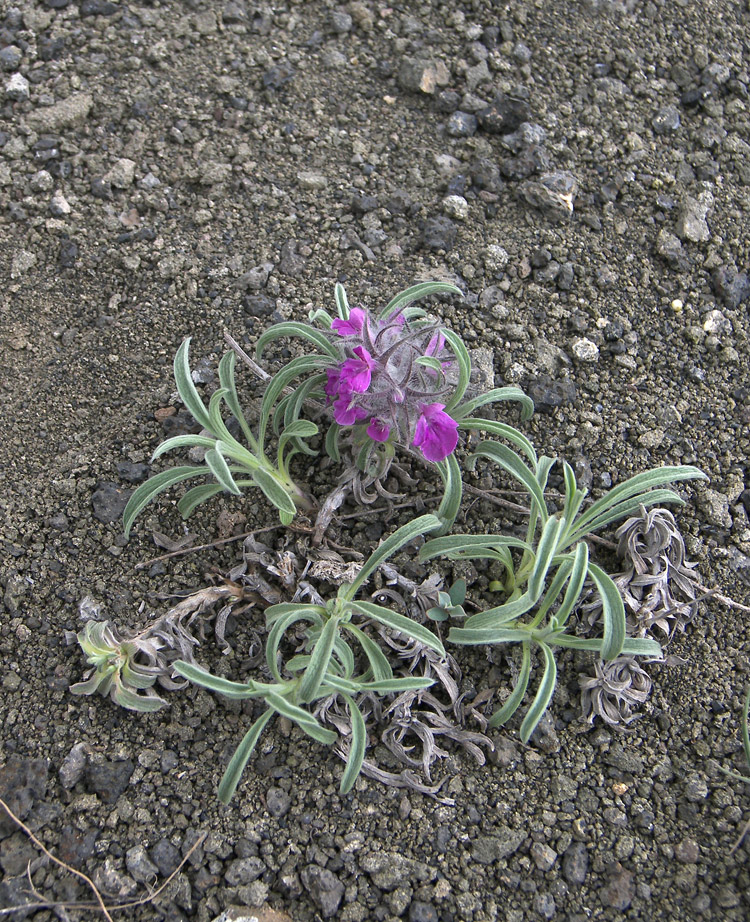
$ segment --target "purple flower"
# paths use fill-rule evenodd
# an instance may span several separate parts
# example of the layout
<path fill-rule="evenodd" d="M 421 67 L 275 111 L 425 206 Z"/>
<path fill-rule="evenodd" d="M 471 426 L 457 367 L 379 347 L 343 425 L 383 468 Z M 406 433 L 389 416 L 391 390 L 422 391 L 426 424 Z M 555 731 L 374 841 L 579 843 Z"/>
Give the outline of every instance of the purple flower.
<path fill-rule="evenodd" d="M 381 419 L 374 416 L 371 420 L 367 429 L 367 435 L 373 440 L 379 442 L 383 442 L 387 441 L 391 429 L 390 425 Z"/>
<path fill-rule="evenodd" d="M 344 426 L 350 426 L 368 417 L 368 412 L 362 408 L 354 404 L 354 395 L 347 393 L 339 397 L 334 404 L 334 418 L 337 423 Z"/>
<path fill-rule="evenodd" d="M 350 312 L 348 320 L 336 319 L 332 322 L 331 327 L 335 331 L 341 336 L 353 336 L 361 333 L 366 322 L 367 316 L 366 312 L 361 308 L 353 308 Z"/>
<path fill-rule="evenodd" d="M 430 339 L 424 354 L 427 356 L 437 357 L 438 355 L 443 349 L 445 345 L 445 338 L 441 331 L 437 331 Z"/>
<path fill-rule="evenodd" d="M 339 389 L 341 390 L 345 388 L 354 393 L 365 393 L 370 386 L 373 369 L 377 366 L 368 350 L 361 345 L 353 350 L 356 357 L 345 361 L 341 369 L 339 381 Z"/>
<path fill-rule="evenodd" d="M 427 460 L 433 462 L 442 461 L 455 450 L 458 440 L 458 423 L 444 411 L 444 404 L 438 403 L 420 405 L 421 414 L 417 422 L 413 444 L 420 449 Z"/>
<path fill-rule="evenodd" d="M 341 374 L 341 368 L 330 369 L 329 367 L 326 371 L 328 380 L 324 387 L 324 392 L 329 399 L 332 400 L 339 395 L 340 378 Z"/>

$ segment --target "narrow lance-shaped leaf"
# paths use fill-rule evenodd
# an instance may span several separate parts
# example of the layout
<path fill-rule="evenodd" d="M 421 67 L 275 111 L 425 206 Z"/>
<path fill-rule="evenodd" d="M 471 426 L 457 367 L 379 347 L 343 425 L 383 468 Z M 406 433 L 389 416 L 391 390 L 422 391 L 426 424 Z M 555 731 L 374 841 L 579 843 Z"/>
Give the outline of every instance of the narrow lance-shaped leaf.
<path fill-rule="evenodd" d="M 438 462 L 437 466 L 444 484 L 444 494 L 436 514 L 442 525 L 439 531 L 444 533 L 450 530 L 454 524 L 460 508 L 462 498 L 463 486 L 460 467 L 454 453 L 452 453 L 444 461 Z"/>
<path fill-rule="evenodd" d="M 123 514 L 123 521 L 125 538 L 128 539 L 133 522 L 142 509 L 159 494 L 174 485 L 191 478 L 206 475 L 206 469 L 202 466 L 179 466 L 155 475 L 136 489 L 128 501 Z"/>
<path fill-rule="evenodd" d="M 296 513 L 296 506 L 291 496 L 275 477 L 263 469 L 259 469 L 253 472 L 252 477 L 264 494 L 269 500 L 280 512 L 285 513 L 293 517 Z"/>
<path fill-rule="evenodd" d="M 321 352 L 339 361 L 339 353 L 323 332 L 304 323 L 293 321 L 287 321 L 275 325 L 268 329 L 259 337 L 256 347 L 256 357 L 259 358 L 267 344 L 277 339 L 287 337 L 291 338 L 300 337 L 315 345 Z"/>
<path fill-rule="evenodd" d="M 622 651 L 626 633 L 626 617 L 622 598 L 613 580 L 599 566 L 589 562 L 589 572 L 599 592 L 602 603 L 603 641 L 601 655 L 604 660 L 611 660 L 617 657 Z"/>
<path fill-rule="evenodd" d="M 336 638 L 339 626 L 339 617 L 331 617 L 325 625 L 315 645 L 308 665 L 304 675 L 301 679 L 298 692 L 298 696 L 301 703 L 308 703 L 315 698 L 324 676 L 328 668 L 334 643 Z"/>
<path fill-rule="evenodd" d="M 522 660 L 520 672 L 514 688 L 502 707 L 495 711 L 489 720 L 489 727 L 496 728 L 502 726 L 510 719 L 520 706 L 527 691 L 530 675 L 531 658 L 529 642 L 523 642 L 522 647 Z"/>
<path fill-rule="evenodd" d="M 495 388 L 465 402 L 456 408 L 456 419 L 471 415 L 477 409 L 490 403 L 508 401 L 519 402 L 522 406 L 522 420 L 526 421 L 533 415 L 534 407 L 533 400 L 519 388 L 514 386 L 508 386 L 501 388 Z"/>
<path fill-rule="evenodd" d="M 460 337 L 451 330 L 447 329 L 441 329 L 442 334 L 454 353 L 458 369 L 458 379 L 454 394 L 445 406 L 445 412 L 450 413 L 455 406 L 462 400 L 468 386 L 471 375 L 471 360 L 467 349 Z"/>
<path fill-rule="evenodd" d="M 346 794 L 352 789 L 361 770 L 366 749 L 367 733 L 364 719 L 357 705 L 352 697 L 346 694 L 342 694 L 349 711 L 351 727 L 351 736 L 348 756 L 345 770 L 340 783 L 340 794 Z"/>
<path fill-rule="evenodd" d="M 352 583 L 341 587 L 339 591 L 339 596 L 348 600 L 352 600 L 365 581 L 380 564 L 398 550 L 420 535 L 433 531 L 441 526 L 441 521 L 434 515 L 426 514 L 402 526 L 382 542 L 363 565 L 359 573 Z"/>
<path fill-rule="evenodd" d="M 473 471 L 476 457 L 485 457 L 495 462 L 523 485 L 537 505 L 538 513 L 543 523 L 547 521 L 548 515 L 542 487 L 534 474 L 523 462 L 513 450 L 498 442 L 484 441 L 479 445 L 474 454 L 469 460 L 469 469 Z"/>
<path fill-rule="evenodd" d="M 240 495 L 241 491 L 235 482 L 225 458 L 217 448 L 213 448 L 206 452 L 205 459 L 206 465 L 216 480 L 222 487 L 225 490 L 235 495 Z"/>
<path fill-rule="evenodd" d="M 223 776 L 218 789 L 219 800 L 225 805 L 229 803 L 237 787 L 242 774 L 255 748 L 264 728 L 275 713 L 273 709 L 268 708 L 253 724 L 243 738 L 232 757 Z"/>
<path fill-rule="evenodd" d="M 535 697 L 521 725 L 520 732 L 520 737 L 523 743 L 527 743 L 531 735 L 547 709 L 552 698 L 556 685 L 557 669 L 553 651 L 546 645 L 542 643 L 541 648 L 545 665 L 543 676 Z"/>
<path fill-rule="evenodd" d="M 340 283 L 336 283 L 334 291 L 334 297 L 337 309 L 340 319 L 347 321 L 349 319 L 350 311 L 347 295 L 344 286 Z"/>
<path fill-rule="evenodd" d="M 337 739 L 336 733 L 323 727 L 312 714 L 293 704 L 280 695 L 272 693 L 266 696 L 267 703 L 282 715 L 298 725 L 305 733 L 324 745 L 332 745 Z"/>
<path fill-rule="evenodd" d="M 504 438 L 510 442 L 524 454 L 535 467 L 537 461 L 537 456 L 533 445 L 527 437 L 514 427 L 501 422 L 480 418 L 469 417 L 459 418 L 456 410 L 456 417 L 459 423 L 459 428 L 469 431 L 483 431 Z"/>
<path fill-rule="evenodd" d="M 375 604 L 363 601 L 351 602 L 352 609 L 390 628 L 405 634 L 422 643 L 439 653 L 441 656 L 445 656 L 445 651 L 438 637 L 422 625 L 405 616 Z"/>
<path fill-rule="evenodd" d="M 226 392 L 225 399 L 230 411 L 239 423 L 249 447 L 256 454 L 258 447 L 255 438 L 245 418 L 240 404 L 235 381 L 235 373 L 236 357 L 234 351 L 228 351 L 222 358 L 218 367 L 220 385 Z"/>
<path fill-rule="evenodd" d="M 397 294 L 379 313 L 379 317 L 385 320 L 412 302 L 436 293 L 445 293 L 464 294 L 455 286 L 447 283 L 437 282 L 424 282 L 410 287 Z"/>
<path fill-rule="evenodd" d="M 186 408 L 197 422 L 204 428 L 211 431 L 211 421 L 207 410 L 197 391 L 193 382 L 189 364 L 189 349 L 191 338 L 187 337 L 183 342 L 176 353 L 173 365 L 174 375 L 178 393 Z"/>

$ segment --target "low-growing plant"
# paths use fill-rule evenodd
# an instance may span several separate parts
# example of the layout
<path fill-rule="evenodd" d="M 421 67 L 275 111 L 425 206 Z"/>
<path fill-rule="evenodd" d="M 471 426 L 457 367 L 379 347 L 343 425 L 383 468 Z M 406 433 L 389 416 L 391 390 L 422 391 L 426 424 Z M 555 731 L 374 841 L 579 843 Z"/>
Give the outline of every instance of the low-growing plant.
<path fill-rule="evenodd" d="M 487 559 L 499 562 L 503 569 L 503 578 L 497 583 L 506 597 L 502 604 L 467 617 L 462 626 L 449 629 L 448 642 L 466 645 L 521 644 L 521 669 L 515 686 L 505 704 L 492 715 L 490 726 L 500 726 L 506 723 L 520 707 L 529 685 L 532 663 L 532 648 L 536 648 L 543 661 L 542 678 L 520 728 L 521 739 L 526 743 L 552 700 L 557 678 L 556 647 L 592 651 L 606 662 L 624 655 L 659 658 L 662 647 L 650 637 L 627 638 L 625 607 L 616 585 L 603 569 L 590 560 L 586 537 L 640 508 L 664 502 L 682 503 L 680 496 L 662 485 L 706 476 L 695 467 L 663 467 L 629 478 L 582 511 L 586 491 L 578 487 L 572 467 L 562 461 L 565 490 L 563 507 L 557 514 L 548 508 L 545 491 L 554 459 L 527 454 L 531 468 L 507 446 L 494 442 L 483 442 L 468 463 L 472 469 L 478 458 L 487 458 L 498 464 L 530 494 L 530 513 L 525 539 L 500 535 L 455 535 L 431 539 L 419 553 L 422 561 L 441 556 L 457 559 Z M 569 619 L 579 602 L 587 579 L 592 580 L 601 599 L 601 637 L 578 637 L 568 629 Z"/>
<path fill-rule="evenodd" d="M 432 515 L 424 515 L 398 529 L 375 550 L 352 582 L 341 585 L 336 596 L 324 605 L 295 602 L 277 604 L 266 609 L 266 665 L 274 681 L 238 683 L 212 674 L 196 664 L 178 661 L 173 665 L 176 673 L 194 683 L 236 700 L 263 699 L 267 708 L 248 730 L 229 763 L 218 790 L 220 800 L 228 804 L 265 726 L 276 715 L 285 716 L 318 742 L 329 745 L 337 742 L 337 733 L 321 725 L 308 708 L 321 699 L 337 695 L 347 706 L 351 729 L 348 757 L 340 787 L 343 794 L 349 791 L 360 773 L 367 743 L 365 721 L 355 699 L 362 694 L 382 695 L 430 687 L 434 680 L 417 676 L 395 678 L 389 662 L 379 646 L 356 621 L 373 622 L 420 642 L 443 656 L 445 652 L 441 642 L 430 630 L 404 615 L 356 597 L 370 574 L 384 561 L 417 537 L 440 528 L 440 520 Z M 293 636 L 302 631 L 302 650 L 284 660 L 283 641 L 293 648 L 298 644 Z M 363 659 L 366 666 L 357 674 L 357 663 Z"/>
<path fill-rule="evenodd" d="M 206 407 L 193 382 L 189 367 L 189 337 L 180 346 L 174 360 L 174 376 L 180 398 L 203 432 L 171 437 L 157 447 L 152 461 L 169 451 L 180 448 L 198 448 L 206 450 L 202 465 L 174 467 L 153 476 L 135 490 L 128 502 L 123 515 L 125 537 L 129 536 L 134 519 L 152 499 L 176 484 L 200 477 L 209 481 L 192 488 L 178 501 L 178 510 L 185 519 L 201 504 L 224 490 L 238 496 L 244 488 L 258 487 L 277 509 L 282 523 L 290 524 L 298 507 L 311 508 L 310 499 L 290 477 L 289 462 L 298 451 L 314 454 L 303 441 L 319 433 L 317 425 L 291 413 L 279 438 L 274 462 L 265 454 L 269 419 L 273 409 L 274 396 L 267 393 L 261 406 L 258 433 L 254 434 L 241 409 L 235 381 L 235 354 L 227 352 L 218 365 L 220 388 L 215 391 Z M 223 418 L 223 404 L 236 421 L 245 440 L 244 445 L 231 433 Z"/>
<path fill-rule="evenodd" d="M 270 405 L 280 398 L 274 414 L 274 427 L 281 434 L 297 419 L 306 400 L 325 401 L 331 418 L 325 440 L 326 453 L 338 462 L 344 434 L 355 465 L 364 482 L 358 498 L 367 497 L 366 488 L 382 482 L 389 470 L 397 448 L 417 450 L 423 459 L 436 465 L 444 482 L 444 496 L 437 513 L 445 533 L 455 521 L 462 498 L 462 476 L 455 454 L 460 431 L 481 430 L 507 439 L 525 451 L 529 442 L 517 429 L 503 422 L 476 417 L 476 412 L 489 404 L 504 401 L 520 402 L 524 420 L 533 414 L 533 401 L 517 387 L 496 388 L 464 400 L 471 377 L 471 358 L 460 336 L 429 318 L 423 309 L 411 306 L 418 299 L 438 293 L 462 294 L 458 288 L 446 283 L 424 282 L 403 290 L 375 314 L 357 306 L 351 310 L 342 284 L 335 285 L 336 318 L 321 308 L 310 313 L 310 324 L 290 321 L 274 325 L 259 337 L 256 352 L 259 357 L 268 344 L 280 338 L 299 337 L 317 349 L 317 354 L 295 358 L 274 376 L 267 392 Z"/>

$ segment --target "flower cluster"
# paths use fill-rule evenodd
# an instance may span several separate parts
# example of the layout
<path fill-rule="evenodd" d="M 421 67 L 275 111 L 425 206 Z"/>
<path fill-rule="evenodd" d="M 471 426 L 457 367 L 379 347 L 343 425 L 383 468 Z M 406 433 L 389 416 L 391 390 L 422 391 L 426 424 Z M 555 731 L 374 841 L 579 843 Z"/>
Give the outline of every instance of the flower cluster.
<path fill-rule="evenodd" d="M 449 389 L 444 372 L 450 364 L 445 347 L 445 338 L 435 324 L 412 324 L 399 312 L 376 320 L 363 308 L 353 308 L 346 319 L 334 319 L 331 330 L 345 358 L 339 366 L 327 369 L 326 397 L 332 402 L 334 419 L 341 426 L 366 425 L 366 434 L 374 442 L 383 443 L 395 440 L 417 446 L 428 461 L 440 462 L 453 453 L 458 441 L 458 424 L 445 409 L 446 403 L 440 400 Z"/>

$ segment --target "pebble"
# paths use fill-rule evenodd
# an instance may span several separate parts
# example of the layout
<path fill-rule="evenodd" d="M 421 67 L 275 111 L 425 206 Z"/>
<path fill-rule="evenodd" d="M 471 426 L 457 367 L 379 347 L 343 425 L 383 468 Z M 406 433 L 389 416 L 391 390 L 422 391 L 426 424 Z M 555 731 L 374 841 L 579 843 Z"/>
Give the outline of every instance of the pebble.
<path fill-rule="evenodd" d="M 662 135 L 677 131 L 680 126 L 680 113 L 676 106 L 672 105 L 668 105 L 659 109 L 652 121 L 652 127 L 657 134 Z"/>
<path fill-rule="evenodd" d="M 19 250 L 13 256 L 11 264 L 11 279 L 16 279 L 26 274 L 37 262 L 37 256 L 32 252 L 25 250 Z"/>
<path fill-rule="evenodd" d="M 575 200 L 578 190 L 578 181 L 568 170 L 541 174 L 538 181 L 526 181 L 521 183 L 518 188 L 519 195 L 530 205 L 538 209 L 553 220 L 559 221 L 568 220 L 573 213 Z"/>
<path fill-rule="evenodd" d="M 688 262 L 681 243 L 680 239 L 666 228 L 662 228 L 657 236 L 655 244 L 655 253 L 673 268 L 680 269 L 687 268 Z"/>
<path fill-rule="evenodd" d="M 443 250 L 447 252 L 451 250 L 455 244 L 457 235 L 456 225 L 447 217 L 432 217 L 425 221 L 421 236 L 421 243 L 425 248 L 436 251 Z"/>
<path fill-rule="evenodd" d="M 329 918 L 335 915 L 340 905 L 346 888 L 330 870 L 312 864 L 305 866 L 300 875 L 301 881 L 313 901 L 320 909 L 323 918 Z"/>
<path fill-rule="evenodd" d="M 180 863 L 181 858 L 179 850 L 167 838 L 163 838 L 149 850 L 150 858 L 156 866 L 161 876 L 166 877 L 170 875 L 176 870 Z"/>
<path fill-rule="evenodd" d="M 713 206 L 713 197 L 710 192 L 705 191 L 696 198 L 687 194 L 682 200 L 677 218 L 676 233 L 680 239 L 696 243 L 707 242 L 710 238 L 710 231 L 706 219 L 707 214 Z"/>
<path fill-rule="evenodd" d="M 451 114 L 446 125 L 446 132 L 450 137 L 459 138 L 464 138 L 473 136 L 477 132 L 478 122 L 477 117 L 470 113 L 461 110 L 457 110 Z"/>
<path fill-rule="evenodd" d="M 297 179 L 301 188 L 307 190 L 318 191 L 322 190 L 329 184 L 326 176 L 318 172 L 310 171 L 301 171 L 297 173 Z"/>
<path fill-rule="evenodd" d="M 291 804 L 291 797 L 289 793 L 281 788 L 277 787 L 270 787 L 266 793 L 266 806 L 270 814 L 277 818 L 283 817 L 289 811 Z"/>
<path fill-rule="evenodd" d="M 574 382 L 568 378 L 554 379 L 548 375 L 543 375 L 527 384 L 525 389 L 534 402 L 537 411 L 544 413 L 552 413 L 558 407 L 575 403 L 577 392 Z"/>
<path fill-rule="evenodd" d="M 444 86 L 450 81 L 450 74 L 445 63 L 422 59 L 404 58 L 401 62 L 398 75 L 398 81 L 401 88 L 409 92 L 420 93 L 431 95 L 435 93 L 438 86 Z"/>
<path fill-rule="evenodd" d="M 247 857 L 235 859 L 231 862 L 224 876 L 227 883 L 231 886 L 238 886 L 250 884 L 262 876 L 266 870 L 266 866 L 262 859 L 258 857 Z"/>
<path fill-rule="evenodd" d="M 67 200 L 61 191 L 59 189 L 54 192 L 49 205 L 49 209 L 51 214 L 56 217 L 63 217 L 71 213 L 71 207 Z"/>
<path fill-rule="evenodd" d="M 28 99 L 30 95 L 30 87 L 29 82 L 21 73 L 14 73 L 5 84 L 5 94 L 6 98 L 17 101 L 21 100 Z"/>
<path fill-rule="evenodd" d="M 104 181 L 108 183 L 115 188 L 123 190 L 128 188 L 133 184 L 136 165 L 133 160 L 126 158 L 121 158 L 115 162 L 108 172 L 103 177 Z"/>
<path fill-rule="evenodd" d="M 93 97 L 86 93 L 75 93 L 67 98 L 51 106 L 37 108 L 26 117 L 30 126 L 38 131 L 53 133 L 64 128 L 79 126 L 86 120 L 94 104 Z"/>
<path fill-rule="evenodd" d="M 0 67 L 6 71 L 15 71 L 18 67 L 23 57 L 23 53 L 19 47 L 15 45 L 9 45 L 0 49 Z"/>
<path fill-rule="evenodd" d="M 481 129 L 491 134 L 507 135 L 513 132 L 524 122 L 529 121 L 530 111 L 528 104 L 525 100 L 517 99 L 500 92 L 495 98 L 491 104 L 479 112 L 477 116 L 479 125 Z"/>
<path fill-rule="evenodd" d="M 496 277 L 502 274 L 509 262 L 510 258 L 508 251 L 498 244 L 489 244 L 482 253 L 484 266 L 486 271 Z"/>
<path fill-rule="evenodd" d="M 483 865 L 488 865 L 514 854 L 524 841 L 526 837 L 526 831 L 522 829 L 513 829 L 509 827 L 499 827 L 493 835 L 482 835 L 473 841 L 471 850 L 473 859 Z"/>
<path fill-rule="evenodd" d="M 589 363 L 597 362 L 599 357 L 599 347 L 589 339 L 584 337 L 575 341 L 572 346 L 572 351 L 575 358 L 580 362 Z"/>
<path fill-rule="evenodd" d="M 600 889 L 599 894 L 604 905 L 622 911 L 626 910 L 631 904 L 636 892 L 634 874 L 630 871 L 617 864 L 611 874 L 607 883 Z"/>
<path fill-rule="evenodd" d="M 128 872 L 134 880 L 144 883 L 152 881 L 157 877 L 159 872 L 157 866 L 149 859 L 148 854 L 144 846 L 140 845 L 136 845 L 127 850 L 125 857 Z"/>
<path fill-rule="evenodd" d="M 536 866 L 539 870 L 546 871 L 550 870 L 554 865 L 558 856 L 557 852 L 549 846 L 540 842 L 534 842 L 531 847 L 530 852 Z"/>
<path fill-rule="evenodd" d="M 696 497 L 697 504 L 709 524 L 725 529 L 731 529 L 733 522 L 729 509 L 729 500 L 727 496 L 709 488 L 704 488 Z M 705 781 L 697 775 L 699 780 L 694 783 L 698 784 L 702 782 L 705 786 Z M 697 789 L 692 785 L 693 790 Z"/>
<path fill-rule="evenodd" d="M 74 745 L 60 766 L 59 773 L 60 782 L 65 790 L 70 790 L 82 779 L 88 760 L 88 747 L 85 743 L 81 742 Z"/>
<path fill-rule="evenodd" d="M 100 482 L 92 496 L 92 504 L 94 516 L 97 520 L 105 524 L 117 521 L 121 518 L 132 491 L 110 482 Z"/>
<path fill-rule="evenodd" d="M 130 877 L 117 871 L 111 862 L 111 858 L 107 858 L 104 865 L 97 867 L 93 879 L 97 887 L 102 893 L 119 901 L 128 900 L 135 896 L 138 891 L 138 884 Z"/>
<path fill-rule="evenodd" d="M 716 270 L 712 278 L 714 290 L 723 303 L 730 309 L 735 309 L 742 303 L 750 298 L 750 278 L 747 272 L 738 272 L 735 266 L 722 266 Z"/>
<path fill-rule="evenodd" d="M 112 761 L 106 760 L 102 762 L 92 763 L 87 766 L 85 776 L 86 785 L 89 792 L 94 793 L 106 804 L 114 804 L 128 787 L 132 775 L 135 769 L 135 763 L 129 759 L 122 761 Z"/>
<path fill-rule="evenodd" d="M 430 903 L 425 902 L 421 900 L 412 900 L 409 909 L 409 922 L 438 922 L 438 913 L 436 908 Z"/>
<path fill-rule="evenodd" d="M 463 196 L 454 194 L 445 197 L 442 202 L 443 211 L 450 217 L 460 220 L 465 220 L 469 214 L 469 205 L 467 201 Z"/>

